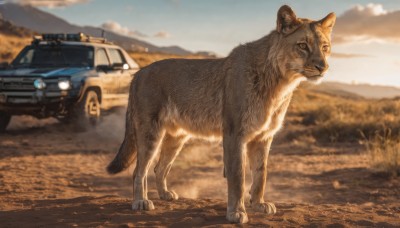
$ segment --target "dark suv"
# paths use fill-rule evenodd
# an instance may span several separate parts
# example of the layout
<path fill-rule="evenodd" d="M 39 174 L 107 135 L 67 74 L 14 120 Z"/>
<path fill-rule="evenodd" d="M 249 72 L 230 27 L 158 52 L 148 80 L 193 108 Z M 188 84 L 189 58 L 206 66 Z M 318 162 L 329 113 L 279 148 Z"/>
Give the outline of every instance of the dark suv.
<path fill-rule="evenodd" d="M 115 107 L 127 105 L 127 101 L 130 83 L 134 74 L 138 70 L 138 66 L 128 55 L 124 50 L 102 38 L 95 38 L 80 34 L 45 34 L 33 38 L 32 44 L 24 48 L 10 64 L 4 64 L 0 72 L 0 132 L 5 130 L 10 121 L 12 115 L 31 115 L 38 118 L 55 117 L 62 121 L 71 122 L 85 129 L 98 121 L 102 110 L 108 110 Z"/>

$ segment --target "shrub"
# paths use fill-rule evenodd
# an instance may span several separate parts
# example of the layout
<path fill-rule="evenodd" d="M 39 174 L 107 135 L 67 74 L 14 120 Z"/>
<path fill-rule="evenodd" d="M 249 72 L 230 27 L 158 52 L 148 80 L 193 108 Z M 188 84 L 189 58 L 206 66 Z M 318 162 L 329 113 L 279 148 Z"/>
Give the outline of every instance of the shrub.
<path fill-rule="evenodd" d="M 299 116 L 302 120 L 298 122 L 308 127 L 308 132 L 319 142 L 357 142 L 364 139 L 363 135 L 368 138 L 372 138 L 376 132 L 381 132 L 389 126 L 393 129 L 400 129 L 400 101 L 396 100 L 356 100 L 333 97 L 320 96 L 320 98 L 314 97 L 312 101 L 303 101 L 294 105 L 289 114 L 292 116 Z M 392 137 L 397 137 L 399 132 L 392 132 Z"/>
<path fill-rule="evenodd" d="M 372 167 L 382 171 L 390 173 L 394 175 L 400 175 L 400 139 L 399 134 L 393 134 L 391 129 L 389 128 L 380 132 L 376 132 L 372 138 L 363 140 L 365 144 L 371 159 L 370 163 Z"/>

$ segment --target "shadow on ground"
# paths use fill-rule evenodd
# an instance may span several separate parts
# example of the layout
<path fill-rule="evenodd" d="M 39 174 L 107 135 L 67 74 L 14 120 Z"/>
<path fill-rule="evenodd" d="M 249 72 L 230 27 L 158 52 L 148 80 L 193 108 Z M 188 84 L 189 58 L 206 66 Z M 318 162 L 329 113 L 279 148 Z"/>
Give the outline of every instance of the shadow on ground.
<path fill-rule="evenodd" d="M 152 211 L 137 212 L 131 211 L 129 199 L 109 195 L 101 197 L 80 197 L 71 199 L 43 200 L 36 201 L 33 209 L 6 211 L 0 212 L 3 227 L 72 227 L 76 226 L 83 227 L 153 227 L 157 226 L 180 227 L 225 227 L 233 226 L 225 220 L 226 209 L 224 201 L 212 199 L 201 199 L 197 200 L 181 199 L 173 203 L 159 200 L 153 200 L 156 209 Z M 395 227 L 399 224 L 393 214 L 383 212 L 373 220 L 368 218 L 368 214 L 372 210 L 368 207 L 360 207 L 355 209 L 348 205 L 334 205 L 330 204 L 318 205 L 299 204 L 277 203 L 278 213 L 272 217 L 248 209 L 249 221 L 248 227 L 274 227 L 307 225 L 301 227 L 322 227 L 370 226 L 383 227 Z M 365 218 L 359 216 L 363 212 Z"/>

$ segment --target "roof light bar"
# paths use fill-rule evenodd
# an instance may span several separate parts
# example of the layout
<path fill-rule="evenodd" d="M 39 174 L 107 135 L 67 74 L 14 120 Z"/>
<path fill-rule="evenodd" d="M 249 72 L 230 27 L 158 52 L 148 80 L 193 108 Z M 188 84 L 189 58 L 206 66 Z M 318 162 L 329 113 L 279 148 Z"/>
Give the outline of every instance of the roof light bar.
<path fill-rule="evenodd" d="M 48 33 L 50 34 L 43 34 L 40 36 L 34 36 L 33 39 L 33 43 L 39 44 L 41 41 L 54 42 L 68 41 L 83 42 L 105 43 L 111 44 L 110 43 L 112 42 L 109 42 L 104 38 L 91 37 L 83 33 L 78 33 L 68 34 L 62 33 L 54 34 Z"/>

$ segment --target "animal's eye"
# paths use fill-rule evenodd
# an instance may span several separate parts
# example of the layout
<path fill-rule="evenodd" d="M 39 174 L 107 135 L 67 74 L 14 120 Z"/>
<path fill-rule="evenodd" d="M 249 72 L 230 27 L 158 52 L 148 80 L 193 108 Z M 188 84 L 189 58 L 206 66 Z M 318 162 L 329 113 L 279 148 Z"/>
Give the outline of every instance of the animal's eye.
<path fill-rule="evenodd" d="M 322 48 L 323 51 L 326 52 L 329 50 L 329 45 L 324 45 Z"/>
<path fill-rule="evenodd" d="M 301 48 L 300 49 L 306 50 L 307 48 L 307 44 L 305 43 L 300 43 L 297 45 Z"/>

